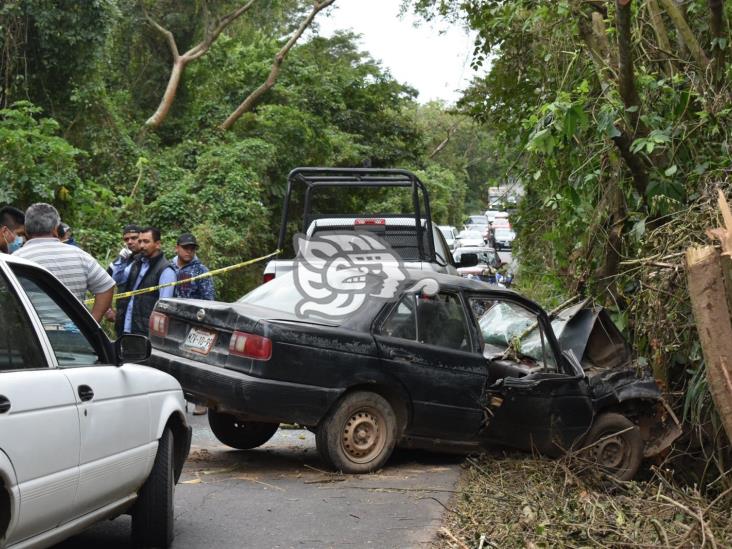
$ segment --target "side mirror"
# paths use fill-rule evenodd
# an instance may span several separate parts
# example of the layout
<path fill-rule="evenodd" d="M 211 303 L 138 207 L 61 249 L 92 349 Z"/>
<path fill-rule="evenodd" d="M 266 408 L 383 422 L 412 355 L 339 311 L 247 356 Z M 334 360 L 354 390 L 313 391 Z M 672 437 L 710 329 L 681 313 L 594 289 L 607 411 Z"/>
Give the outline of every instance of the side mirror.
<path fill-rule="evenodd" d="M 121 365 L 124 363 L 138 363 L 146 361 L 151 355 L 151 344 L 149 340 L 146 336 L 135 334 L 124 334 L 115 341 L 115 348 L 117 360 L 117 365 Z"/>
<path fill-rule="evenodd" d="M 462 253 L 460 259 L 460 260 L 457 264 L 457 268 L 465 267 L 469 267 L 474 266 L 478 264 L 478 255 L 474 253 Z"/>

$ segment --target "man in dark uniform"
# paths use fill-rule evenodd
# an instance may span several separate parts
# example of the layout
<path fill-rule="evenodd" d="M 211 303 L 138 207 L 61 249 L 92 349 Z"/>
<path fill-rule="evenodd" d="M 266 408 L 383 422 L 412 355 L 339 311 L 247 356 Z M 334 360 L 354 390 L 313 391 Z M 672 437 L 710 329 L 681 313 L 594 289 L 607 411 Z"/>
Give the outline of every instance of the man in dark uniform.
<path fill-rule="evenodd" d="M 176 274 L 168 261 L 164 256 L 161 249 L 161 235 L 160 230 L 154 227 L 147 227 L 140 231 L 138 242 L 140 250 L 139 256 L 124 270 L 115 274 L 114 278 L 120 293 L 154 287 L 176 281 Z M 115 328 L 118 336 L 124 333 L 148 334 L 148 325 L 150 316 L 158 299 L 173 296 L 174 287 L 171 286 L 117 301 L 117 313 Z"/>

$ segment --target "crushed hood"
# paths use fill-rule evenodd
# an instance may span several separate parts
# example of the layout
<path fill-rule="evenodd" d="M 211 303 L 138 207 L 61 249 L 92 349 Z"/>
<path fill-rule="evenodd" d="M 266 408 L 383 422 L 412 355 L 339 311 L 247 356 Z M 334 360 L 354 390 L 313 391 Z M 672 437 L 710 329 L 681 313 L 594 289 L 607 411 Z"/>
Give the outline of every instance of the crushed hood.
<path fill-rule="evenodd" d="M 563 350 L 572 350 L 575 356 L 579 358 L 584 369 L 609 369 L 626 366 L 631 363 L 631 348 L 612 320 L 607 310 L 602 307 L 588 307 L 588 299 L 575 305 L 564 308 L 553 316 L 551 322 L 555 334 Z"/>

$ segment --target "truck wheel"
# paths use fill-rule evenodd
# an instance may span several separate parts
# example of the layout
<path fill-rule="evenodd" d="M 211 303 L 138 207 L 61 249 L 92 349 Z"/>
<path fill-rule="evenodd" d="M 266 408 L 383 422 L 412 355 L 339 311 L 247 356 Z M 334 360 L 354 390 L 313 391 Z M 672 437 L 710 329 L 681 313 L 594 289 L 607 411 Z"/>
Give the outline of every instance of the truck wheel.
<path fill-rule="evenodd" d="M 622 481 L 626 481 L 632 479 L 638 471 L 643 458 L 644 443 L 638 426 L 621 414 L 613 413 L 604 413 L 597 417 L 585 440 L 583 446 L 588 447 L 584 454 L 586 458 L 593 462 L 602 471 Z"/>
<path fill-rule="evenodd" d="M 172 542 L 174 537 L 173 527 L 174 521 L 173 511 L 174 505 L 174 469 L 173 456 L 174 452 L 172 431 L 166 427 L 160 439 L 154 464 L 149 476 L 142 487 L 132 511 L 131 537 L 133 546 L 147 548 L 168 548 Z"/>
<path fill-rule="evenodd" d="M 272 438 L 280 425 L 277 423 L 272 423 L 248 421 L 244 421 L 231 414 L 217 412 L 209 410 L 208 418 L 211 429 L 218 440 L 224 444 L 233 448 L 242 450 L 255 448 L 262 445 Z"/>
<path fill-rule="evenodd" d="M 369 392 L 360 391 L 346 395 L 326 417 L 318 428 L 316 436 L 316 445 L 319 453 L 330 466 L 344 473 L 354 474 L 371 472 L 383 466 L 390 456 L 396 443 L 397 435 L 397 422 L 396 417 L 389 403 L 380 395 Z"/>

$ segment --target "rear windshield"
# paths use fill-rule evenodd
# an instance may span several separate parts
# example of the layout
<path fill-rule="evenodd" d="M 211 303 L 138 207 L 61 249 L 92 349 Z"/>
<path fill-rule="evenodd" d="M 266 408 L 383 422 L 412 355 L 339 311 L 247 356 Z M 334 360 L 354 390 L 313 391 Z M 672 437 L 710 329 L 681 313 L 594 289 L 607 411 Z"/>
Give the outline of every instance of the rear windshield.
<path fill-rule="evenodd" d="M 247 303 L 292 314 L 295 314 L 295 310 L 297 303 L 303 298 L 294 282 L 292 273 L 287 273 L 259 286 L 238 300 L 239 303 Z"/>

